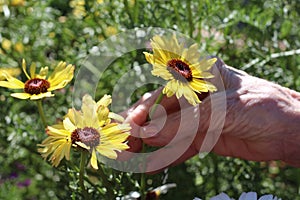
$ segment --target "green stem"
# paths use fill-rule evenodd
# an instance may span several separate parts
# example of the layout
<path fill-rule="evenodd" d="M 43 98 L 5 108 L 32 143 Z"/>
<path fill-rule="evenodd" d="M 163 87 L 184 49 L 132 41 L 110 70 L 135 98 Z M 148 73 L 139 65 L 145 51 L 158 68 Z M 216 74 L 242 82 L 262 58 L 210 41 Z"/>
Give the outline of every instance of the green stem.
<path fill-rule="evenodd" d="M 79 180 L 79 184 L 83 194 L 84 198 L 84 199 L 88 199 L 88 194 L 84 185 L 84 176 L 85 168 L 86 156 L 87 156 L 86 152 L 82 151 L 81 154 L 80 165 Z"/>
<path fill-rule="evenodd" d="M 43 124 L 46 129 L 47 125 L 47 124 L 43 109 L 42 104 L 42 100 L 37 100 L 37 105 L 39 113 L 40 116 Z"/>
<path fill-rule="evenodd" d="M 145 200 L 146 198 L 146 181 L 145 166 L 146 168 L 145 162 L 145 158 L 143 154 L 142 159 L 142 168 L 140 180 L 140 190 L 141 200 Z M 153 107 L 150 112 L 148 117 L 148 121 L 151 120 L 152 115 L 154 114 L 163 97 L 164 96 L 162 92 L 161 92 L 154 103 Z M 146 151 L 146 146 L 143 142 L 141 153 L 145 153 Z"/>
<path fill-rule="evenodd" d="M 134 14 L 133 18 L 134 24 L 137 24 L 138 23 L 139 9 L 139 1 L 137 0 L 135 0 L 134 10 Z"/>
<path fill-rule="evenodd" d="M 106 174 L 105 174 L 103 169 L 101 165 L 98 170 L 100 176 L 102 180 L 104 185 L 107 190 L 108 195 L 109 199 L 115 199 L 114 196 L 113 186 L 109 180 L 107 180 L 107 178 Z"/>
<path fill-rule="evenodd" d="M 188 0 L 187 3 L 187 12 L 188 16 L 189 30 L 189 36 L 192 37 L 193 37 L 194 26 L 193 21 L 192 15 L 191 4 L 191 0 Z"/>
<path fill-rule="evenodd" d="M 142 157 L 142 170 L 140 180 L 140 190 L 141 200 L 145 200 L 146 198 L 146 183 L 145 185 L 146 181 L 145 168 L 145 158 L 143 154 Z M 141 153 L 145 153 L 146 147 L 144 143 L 143 142 L 142 147 Z"/>
<path fill-rule="evenodd" d="M 150 119 L 156 110 L 159 103 L 160 104 L 161 101 L 163 97 L 163 94 L 162 91 L 156 100 L 154 104 L 152 109 L 151 110 L 149 114 L 149 117 Z"/>
<path fill-rule="evenodd" d="M 145 158 L 143 154 L 142 159 L 142 170 L 140 180 L 140 190 L 141 200 L 145 200 L 146 198 L 146 181 L 145 166 L 146 168 L 145 162 Z M 150 112 L 148 118 L 148 120 L 150 120 L 152 116 L 155 112 L 163 97 L 164 96 L 162 92 L 161 92 L 154 103 L 153 107 Z M 146 146 L 143 142 L 141 153 L 145 153 L 146 151 Z"/>
<path fill-rule="evenodd" d="M 129 17 L 131 24 L 130 23 L 131 27 L 134 27 L 134 21 L 131 11 L 129 7 L 128 0 L 124 0 L 124 3 L 125 9 Z"/>

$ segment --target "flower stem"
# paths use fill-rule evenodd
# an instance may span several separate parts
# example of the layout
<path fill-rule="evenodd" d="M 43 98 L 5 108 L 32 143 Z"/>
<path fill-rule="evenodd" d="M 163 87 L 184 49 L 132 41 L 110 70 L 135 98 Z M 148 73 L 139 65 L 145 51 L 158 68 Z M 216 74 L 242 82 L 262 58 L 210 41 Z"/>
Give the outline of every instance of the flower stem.
<path fill-rule="evenodd" d="M 163 97 L 163 93 L 161 92 L 159 96 L 157 98 L 154 104 L 152 109 L 151 110 L 149 114 L 149 118 L 151 118 L 153 114 L 154 114 L 157 108 L 158 104 L 160 104 L 161 101 Z"/>
<path fill-rule="evenodd" d="M 146 191 L 145 193 L 146 189 L 146 186 L 145 181 L 146 183 L 145 167 L 145 158 L 143 154 L 142 156 L 142 168 L 140 180 L 140 192 L 141 200 L 145 200 L 146 198 L 146 193 L 145 195 Z M 146 146 L 143 142 L 142 147 L 141 153 L 145 153 L 146 147 Z"/>
<path fill-rule="evenodd" d="M 104 185 L 107 190 L 108 195 L 109 199 L 115 199 L 114 196 L 113 186 L 109 180 L 107 180 L 107 176 L 106 176 L 102 167 L 101 165 L 98 170 L 100 176 L 102 180 Z"/>
<path fill-rule="evenodd" d="M 146 161 L 144 155 L 142 157 L 142 168 L 140 180 L 140 190 L 141 200 L 145 200 L 146 198 L 146 176 L 145 171 L 146 167 L 145 162 Z M 163 97 L 163 93 L 161 92 L 154 103 L 153 107 L 150 112 L 148 117 L 148 121 L 151 120 L 152 115 L 154 114 L 157 108 L 158 104 L 160 104 L 161 101 Z M 146 146 L 143 142 L 141 153 L 146 153 Z"/>
<path fill-rule="evenodd" d="M 191 4 L 191 0 L 188 0 L 187 3 L 187 13 L 188 17 L 189 29 L 189 36 L 192 37 L 193 37 L 194 26 L 193 21 L 192 11 Z"/>
<path fill-rule="evenodd" d="M 80 165 L 79 180 L 79 184 L 83 194 L 84 198 L 84 199 L 88 199 L 88 194 L 84 185 L 84 176 L 86 157 L 86 152 L 82 151 L 81 154 Z"/>
<path fill-rule="evenodd" d="M 39 113 L 40 116 L 43 124 L 46 129 L 47 125 L 47 124 L 43 109 L 42 104 L 42 100 L 37 100 L 37 105 Z"/>

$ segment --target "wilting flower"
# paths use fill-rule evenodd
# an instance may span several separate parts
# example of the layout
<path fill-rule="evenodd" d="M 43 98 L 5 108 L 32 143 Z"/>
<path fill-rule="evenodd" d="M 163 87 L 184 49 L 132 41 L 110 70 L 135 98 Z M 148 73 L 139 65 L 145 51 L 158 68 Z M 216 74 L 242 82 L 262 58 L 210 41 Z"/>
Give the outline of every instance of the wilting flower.
<path fill-rule="evenodd" d="M 48 71 L 48 67 L 44 67 L 40 70 L 39 74 L 36 74 L 36 66 L 33 62 L 30 67 L 30 76 L 26 70 L 26 63 L 23 58 L 22 65 L 23 72 L 24 72 L 28 79 L 25 83 L 15 78 L 8 73 L 2 71 L 1 75 L 5 77 L 6 81 L 0 81 L 0 86 L 12 89 L 23 89 L 24 92 L 20 93 L 14 93 L 10 95 L 20 99 L 26 99 L 30 98 L 32 100 L 42 99 L 40 98 L 55 96 L 51 92 L 54 90 L 60 89 L 64 87 L 72 80 L 74 73 L 74 66 L 70 64 L 68 65 L 64 62 L 60 62 L 56 67 L 51 75 L 47 79 Z"/>
<path fill-rule="evenodd" d="M 183 43 L 179 44 L 175 35 L 170 39 L 166 37 L 161 37 L 156 34 L 151 41 L 151 45 L 153 50 L 153 54 L 148 53 L 144 52 L 146 59 L 149 63 L 153 65 L 152 75 L 158 76 L 168 81 L 166 85 L 163 90 L 163 94 L 165 94 L 169 97 L 175 94 L 178 99 L 183 95 L 187 99 L 189 103 L 195 106 L 196 104 L 200 103 L 197 93 L 212 91 L 216 91 L 216 87 L 203 79 L 214 77 L 208 71 L 216 61 L 216 58 L 206 60 L 204 59 L 200 60 L 200 54 L 197 50 L 198 48 L 197 44 L 193 44 L 188 48 L 184 48 Z"/>
<path fill-rule="evenodd" d="M 18 68 L 0 68 L 0 81 L 1 81 L 5 80 L 5 76 L 2 74 L 8 74 L 14 77 L 19 75 L 21 72 L 22 71 Z"/>
<path fill-rule="evenodd" d="M 48 126 L 48 132 L 49 137 L 44 140 L 39 146 L 43 147 L 38 150 L 46 160 L 48 156 L 54 166 L 58 166 L 60 162 L 64 157 L 68 160 L 70 159 L 70 150 L 72 146 L 79 149 L 88 150 L 91 154 L 91 166 L 96 169 L 98 168 L 97 161 L 96 151 L 102 155 L 111 159 L 116 159 L 117 155 L 116 151 L 121 151 L 129 148 L 125 142 L 129 135 L 130 126 L 128 124 L 112 122 L 111 119 L 118 121 L 123 120 L 122 117 L 109 111 L 108 106 L 111 102 L 111 97 L 107 94 L 97 102 L 94 101 L 90 95 L 84 95 L 82 102 L 82 106 L 80 111 L 71 108 L 62 123 L 54 126 Z"/>

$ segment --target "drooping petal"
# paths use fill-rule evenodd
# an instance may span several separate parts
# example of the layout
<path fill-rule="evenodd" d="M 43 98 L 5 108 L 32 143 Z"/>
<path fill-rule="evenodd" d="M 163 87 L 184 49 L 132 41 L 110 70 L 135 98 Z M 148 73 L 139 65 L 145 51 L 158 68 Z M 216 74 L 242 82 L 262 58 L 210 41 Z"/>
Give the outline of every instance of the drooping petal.
<path fill-rule="evenodd" d="M 174 81 L 176 80 L 172 80 L 170 81 L 169 81 L 163 89 L 162 92 L 164 95 L 165 93 L 167 97 L 170 97 L 174 95 L 176 91 L 175 92 L 172 88 L 172 85 L 173 81 Z"/>
<path fill-rule="evenodd" d="M 91 162 L 90 162 L 92 167 L 95 169 L 98 169 L 97 158 L 95 149 L 92 150 L 91 158 Z"/>
<path fill-rule="evenodd" d="M 195 106 L 201 102 L 196 94 L 191 88 L 187 87 L 186 88 L 184 91 L 184 94 L 183 94 L 185 98 L 186 98 L 188 102 L 194 106 Z"/>
<path fill-rule="evenodd" d="M 173 96 L 176 92 L 178 88 L 178 85 L 175 79 L 170 81 L 166 84 L 166 85 L 163 90 L 163 94 L 166 94 L 167 96 L 168 97 Z"/>

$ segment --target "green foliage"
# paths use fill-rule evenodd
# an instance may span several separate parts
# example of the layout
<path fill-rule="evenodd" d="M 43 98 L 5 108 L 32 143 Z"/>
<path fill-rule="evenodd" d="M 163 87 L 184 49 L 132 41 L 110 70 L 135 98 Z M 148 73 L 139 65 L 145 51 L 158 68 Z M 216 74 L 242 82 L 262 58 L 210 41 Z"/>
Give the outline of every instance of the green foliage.
<path fill-rule="evenodd" d="M 21 59 L 25 58 L 27 63 L 36 62 L 38 68 L 47 65 L 52 69 L 61 60 L 75 65 L 78 72 L 82 60 L 91 52 L 92 48 L 107 38 L 119 32 L 137 27 L 159 27 L 173 29 L 189 36 L 198 42 L 202 51 L 221 58 L 229 65 L 242 69 L 251 74 L 280 84 L 295 90 L 300 90 L 300 79 L 299 75 L 300 65 L 300 5 L 297 1 L 281 0 L 249 1 L 251 0 L 235 1 L 230 0 L 200 1 L 192 0 L 180 1 L 172 0 L 160 1 L 144 0 L 90 1 L 86 0 L 84 5 L 74 4 L 79 1 L 42 0 L 25 1 L 18 6 L 0 1 L 0 67 L 21 67 Z M 9 96 L 10 92 L 0 87 L 0 105 L 1 109 L 0 120 L 0 199 L 77 199 L 80 195 L 78 190 L 77 177 L 78 171 L 69 169 L 64 163 L 58 169 L 51 167 L 49 163 L 44 161 L 37 152 L 37 146 L 45 137 L 45 133 L 41 131 L 42 124 L 37 114 L 37 106 L 32 102 L 16 100 Z M 170 169 L 167 174 L 147 175 L 147 188 L 155 188 L 166 182 L 175 182 L 178 188 L 171 190 L 161 199 L 191 199 L 197 196 L 205 199 L 225 191 L 229 196 L 237 197 L 244 191 L 255 191 L 260 195 L 271 193 L 283 199 L 300 199 L 300 170 L 287 166 L 280 162 L 261 163 L 217 156 L 212 153 L 204 157 L 195 157 L 185 163 Z M 122 73 L 134 68 L 134 61 L 137 65 L 146 62 L 141 52 L 132 52 L 119 59 L 105 72 L 97 89 L 97 97 L 110 92 Z M 57 97 L 44 100 L 47 119 L 51 124 L 62 118 L 72 104 L 72 86 L 55 93 Z M 119 196 L 138 189 L 139 174 L 127 174 L 110 169 L 106 169 L 112 174 L 111 179 L 114 183 L 113 188 Z M 135 92 L 132 103 L 145 92 L 155 88 L 155 85 L 148 85 Z M 88 182 L 90 186 L 102 184 L 99 175 L 89 172 L 92 178 Z M 105 190 L 93 191 L 94 197 L 105 197 Z M 28 179 L 32 180 L 30 185 L 19 188 L 18 183 Z M 75 153 L 73 163 L 76 167 L 79 156 Z M 16 168 L 17 163 L 26 167 L 21 170 Z M 17 178 L 9 178 L 13 172 L 18 174 Z"/>

